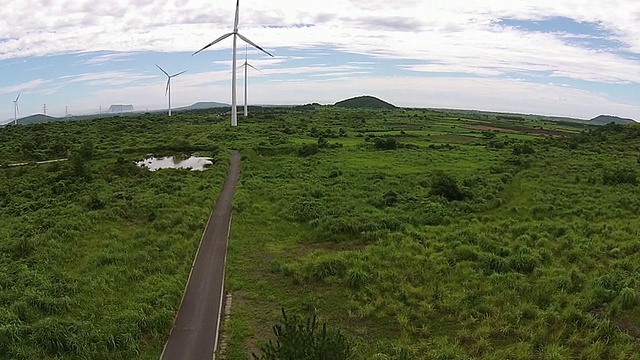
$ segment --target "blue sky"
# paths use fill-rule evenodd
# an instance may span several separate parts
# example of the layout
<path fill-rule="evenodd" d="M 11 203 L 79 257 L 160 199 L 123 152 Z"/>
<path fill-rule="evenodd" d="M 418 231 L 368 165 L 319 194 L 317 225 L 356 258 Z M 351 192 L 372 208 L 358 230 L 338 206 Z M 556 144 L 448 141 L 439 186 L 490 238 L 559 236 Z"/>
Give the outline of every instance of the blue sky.
<path fill-rule="evenodd" d="M 484 2 L 457 0 L 442 2 L 403 0 L 392 2 L 374 1 L 326 0 L 316 3 L 305 2 L 241 0 L 240 32 L 275 55 L 273 59 L 252 48 L 248 51 L 249 62 L 262 71 L 249 70 L 249 104 L 271 104 L 332 103 L 348 97 L 369 93 L 401 106 L 473 109 L 530 113 L 590 118 L 603 113 L 640 119 L 640 2 L 633 0 L 602 0 L 596 4 L 586 0 L 537 1 L 535 5 L 499 0 Z M 0 123 L 13 117 L 13 101 L 20 92 L 20 116 L 41 113 L 45 103 L 50 115 L 95 113 L 114 104 L 132 104 L 138 110 L 166 108 L 165 77 L 154 65 L 158 64 L 170 72 L 189 71 L 172 80 L 172 101 L 174 108 L 200 101 L 231 102 L 231 38 L 225 40 L 194 57 L 190 54 L 231 29 L 235 0 L 223 0 L 214 4 L 200 0 L 117 0 L 97 3 L 86 0 L 26 0 L 11 2 L 5 9 L 9 15 L 0 26 Z M 239 73 L 238 97 L 242 98 L 242 72 Z M 244 45 L 239 46 L 239 66 L 244 59 Z"/>

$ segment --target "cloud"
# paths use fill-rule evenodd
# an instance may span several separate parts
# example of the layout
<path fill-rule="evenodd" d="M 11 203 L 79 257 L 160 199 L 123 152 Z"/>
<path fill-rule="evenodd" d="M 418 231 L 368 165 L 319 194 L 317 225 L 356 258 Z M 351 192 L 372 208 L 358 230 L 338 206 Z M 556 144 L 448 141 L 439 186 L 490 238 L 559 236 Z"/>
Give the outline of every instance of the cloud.
<path fill-rule="evenodd" d="M 438 78 L 458 79 L 455 84 L 466 81 L 472 89 L 476 81 L 494 81 L 489 84 L 519 89 L 529 83 L 510 83 L 521 78 L 539 77 L 555 84 L 589 82 L 596 84 L 640 84 L 640 2 L 633 0 L 542 0 L 530 2 L 507 0 L 478 1 L 470 0 L 429 1 L 419 0 L 382 1 L 328 0 L 308 2 L 241 0 L 240 32 L 281 58 L 249 60 L 267 74 L 256 73 L 256 77 L 283 76 L 277 88 L 267 91 L 274 97 L 279 88 L 295 99 L 301 98 L 303 93 L 288 93 L 286 76 L 301 79 L 317 78 L 311 83 L 324 90 L 331 83 L 327 77 L 367 71 L 364 65 L 381 65 L 371 79 L 391 71 L 404 74 L 409 70 L 422 82 L 434 83 L 437 79 L 426 80 L 422 75 L 438 73 Z M 59 54 L 82 53 L 78 60 L 86 65 L 106 64 L 127 59 L 141 52 L 192 52 L 231 29 L 234 13 L 234 1 L 206 2 L 199 0 L 117 0 L 97 2 L 90 0 L 22 0 L 3 3 L 5 13 L 13 15 L 0 21 L 0 60 Z M 52 79 L 95 86 L 115 86 L 154 82 L 157 77 L 121 70 L 104 76 L 81 74 L 73 78 Z M 597 35 L 558 30 L 527 29 L 509 25 L 518 21 L 542 22 L 564 18 L 576 25 L 598 28 Z M 319 64 L 299 66 L 287 57 L 293 51 L 307 53 L 308 57 L 333 56 L 344 57 L 347 68 L 336 66 L 337 58 L 324 71 Z M 194 88 L 214 87 L 228 80 L 228 71 L 208 72 L 205 79 L 185 76 L 181 81 Z M 629 109 L 606 97 L 594 99 L 583 94 L 571 93 L 582 100 L 625 111 Z M 527 102 L 534 105 L 540 95 L 533 92 L 515 91 Z M 534 86 L 539 91 L 580 90 L 556 85 Z M 359 64 L 343 54 L 365 55 L 372 64 Z M 451 105 L 447 99 L 425 91 L 422 93 Z M 2 66 L 3 72 L 13 67 L 7 62 Z M 471 104 L 483 105 L 473 96 Z M 575 103 L 571 110 L 583 113 Z M 100 51 L 119 52 L 115 54 L 93 53 Z M 15 88 L 0 82 L 2 89 Z M 603 45 L 596 49 L 592 46 L 596 41 Z M 564 92 L 555 100 L 568 98 Z M 387 84 L 370 81 L 370 86 Z M 230 48 L 230 42 L 216 49 Z M 457 104 L 466 104 L 462 95 Z M 554 109 L 549 98 L 548 109 Z M 493 98 L 485 101 L 494 105 Z"/>
<path fill-rule="evenodd" d="M 152 75 L 147 75 L 123 71 L 109 71 L 107 72 L 84 73 L 75 75 L 70 75 L 58 77 L 58 80 L 62 80 L 68 84 L 79 83 L 85 83 L 90 86 L 111 86 L 128 84 L 142 80 L 157 78 L 160 76 Z"/>
<path fill-rule="evenodd" d="M 20 84 L 3 87 L 0 88 L 0 94 L 15 93 L 27 90 L 36 89 L 50 82 L 48 80 L 40 79 L 36 79 Z"/>
<path fill-rule="evenodd" d="M 94 57 L 85 61 L 84 64 L 89 65 L 97 65 L 102 64 L 107 62 L 120 61 L 125 61 L 130 60 L 130 56 L 134 53 L 126 52 L 124 53 L 115 53 L 100 55 Z"/>

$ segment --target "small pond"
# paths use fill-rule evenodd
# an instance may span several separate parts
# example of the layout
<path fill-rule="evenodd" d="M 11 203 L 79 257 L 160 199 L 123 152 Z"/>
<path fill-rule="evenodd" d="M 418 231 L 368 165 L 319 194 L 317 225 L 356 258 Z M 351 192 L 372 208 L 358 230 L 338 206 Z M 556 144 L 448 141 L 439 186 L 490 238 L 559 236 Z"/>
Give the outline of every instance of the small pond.
<path fill-rule="evenodd" d="M 179 168 L 190 169 L 193 171 L 204 171 L 207 165 L 212 165 L 213 163 L 210 158 L 193 156 L 187 158 L 178 156 L 170 156 L 168 157 L 163 157 L 159 158 L 153 157 L 147 158 L 141 161 L 135 162 L 138 166 L 147 168 L 151 171 L 155 171 L 160 169 L 173 168 Z"/>

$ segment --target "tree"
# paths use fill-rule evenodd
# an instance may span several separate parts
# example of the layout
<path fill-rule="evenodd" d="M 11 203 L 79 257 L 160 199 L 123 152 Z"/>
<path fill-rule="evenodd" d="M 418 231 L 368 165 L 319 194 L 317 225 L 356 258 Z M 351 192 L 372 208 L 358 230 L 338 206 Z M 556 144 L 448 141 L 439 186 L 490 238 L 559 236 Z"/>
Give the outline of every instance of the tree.
<path fill-rule="evenodd" d="M 94 154 L 94 145 L 93 141 L 89 140 L 86 140 L 81 146 L 79 150 L 79 155 L 85 160 L 90 160 L 93 158 Z"/>
<path fill-rule="evenodd" d="M 282 315 L 278 323 L 272 327 L 276 338 L 276 342 L 270 342 L 260 347 L 262 354 L 259 356 L 253 353 L 254 360 L 345 360 L 353 358 L 353 349 L 346 337 L 340 331 L 328 330 L 326 323 L 319 324 L 315 314 L 305 320 L 298 316 L 288 316 L 282 308 Z"/>

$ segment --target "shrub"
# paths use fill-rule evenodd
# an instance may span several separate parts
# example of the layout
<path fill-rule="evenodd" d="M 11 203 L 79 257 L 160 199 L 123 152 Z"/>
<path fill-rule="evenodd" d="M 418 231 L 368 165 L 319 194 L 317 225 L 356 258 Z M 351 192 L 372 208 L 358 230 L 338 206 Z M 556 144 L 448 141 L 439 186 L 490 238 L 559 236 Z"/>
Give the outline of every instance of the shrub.
<path fill-rule="evenodd" d="M 384 138 L 386 139 L 376 137 L 374 140 L 374 148 L 378 150 L 394 150 L 398 148 L 398 143 L 396 139 L 394 138 Z"/>
<path fill-rule="evenodd" d="M 431 194 L 434 195 L 441 196 L 449 200 L 464 200 L 466 196 L 463 191 L 459 188 L 458 184 L 454 177 L 448 174 L 444 173 L 437 173 L 434 177 L 432 182 L 431 189 Z"/>
<path fill-rule="evenodd" d="M 341 332 L 328 329 L 326 323 L 319 324 L 315 314 L 305 320 L 298 316 L 288 316 L 283 308 L 280 322 L 272 327 L 277 340 L 275 343 L 271 341 L 260 347 L 262 354 L 259 356 L 252 352 L 254 360 L 322 360 L 326 359 L 339 360 L 353 359 L 353 348 L 347 339 Z"/>
<path fill-rule="evenodd" d="M 637 172 L 633 169 L 620 167 L 615 169 L 604 172 L 603 177 L 603 184 L 608 185 L 628 184 L 637 185 Z"/>
<path fill-rule="evenodd" d="M 298 156 L 305 157 L 307 157 L 318 153 L 319 152 L 319 148 L 318 144 L 304 144 L 297 150 Z"/>
<path fill-rule="evenodd" d="M 523 155 L 534 154 L 535 152 L 533 148 L 528 144 L 515 144 L 513 147 L 513 154 L 516 155 Z"/>

